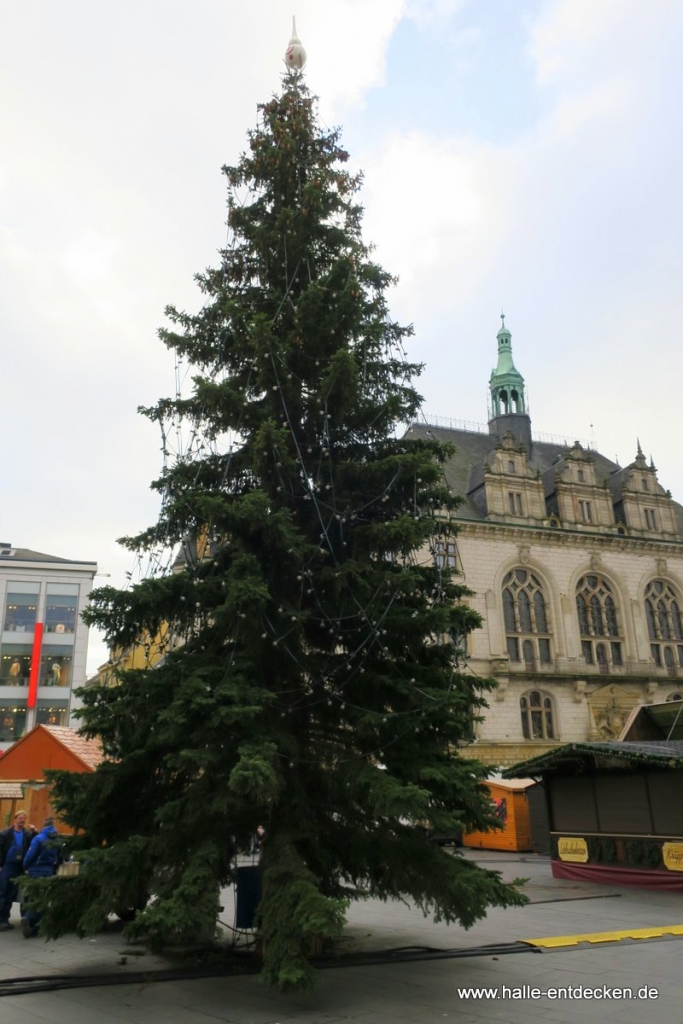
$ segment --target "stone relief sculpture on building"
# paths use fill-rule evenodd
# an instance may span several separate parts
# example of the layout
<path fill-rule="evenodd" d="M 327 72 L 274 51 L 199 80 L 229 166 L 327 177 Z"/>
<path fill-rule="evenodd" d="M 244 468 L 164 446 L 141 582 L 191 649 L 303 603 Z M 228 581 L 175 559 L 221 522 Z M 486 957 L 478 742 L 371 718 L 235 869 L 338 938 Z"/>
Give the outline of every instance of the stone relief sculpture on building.
<path fill-rule="evenodd" d="M 588 701 L 591 718 L 591 739 L 616 740 L 621 734 L 631 711 L 637 704 L 641 703 L 641 694 L 615 685 L 609 685 L 594 691 L 588 697 Z"/>

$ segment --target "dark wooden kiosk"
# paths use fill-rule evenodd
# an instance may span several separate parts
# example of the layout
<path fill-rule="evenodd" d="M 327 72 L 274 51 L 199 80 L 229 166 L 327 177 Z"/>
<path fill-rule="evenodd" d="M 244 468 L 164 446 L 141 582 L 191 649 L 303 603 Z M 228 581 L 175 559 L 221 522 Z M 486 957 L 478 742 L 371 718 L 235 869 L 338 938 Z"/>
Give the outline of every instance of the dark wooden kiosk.
<path fill-rule="evenodd" d="M 591 741 L 563 746 L 509 768 L 503 775 L 512 778 L 538 778 L 545 789 L 550 823 L 552 874 L 557 877 L 683 891 L 683 701 L 635 708 L 619 741 Z"/>

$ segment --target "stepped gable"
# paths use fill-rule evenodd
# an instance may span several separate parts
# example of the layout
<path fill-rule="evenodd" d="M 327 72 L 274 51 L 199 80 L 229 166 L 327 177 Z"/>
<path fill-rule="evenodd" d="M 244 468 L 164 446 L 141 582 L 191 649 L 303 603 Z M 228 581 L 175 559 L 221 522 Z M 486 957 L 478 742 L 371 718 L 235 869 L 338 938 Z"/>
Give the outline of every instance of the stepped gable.
<path fill-rule="evenodd" d="M 495 450 L 497 438 L 487 433 L 435 426 L 425 423 L 412 423 L 405 435 L 411 439 L 424 439 L 453 444 L 458 449 L 443 467 L 447 483 L 454 493 L 466 499 L 458 512 L 458 518 L 483 521 L 484 515 L 473 493 L 483 484 L 484 466 Z M 534 441 L 531 452 L 527 454 L 527 463 L 529 467 L 543 474 L 571 451 L 571 446 L 559 443 Z M 590 448 L 589 455 L 594 462 L 598 484 L 604 484 L 615 473 L 619 471 L 619 465 Z M 683 536 L 683 508 L 680 508 L 681 532 Z"/>

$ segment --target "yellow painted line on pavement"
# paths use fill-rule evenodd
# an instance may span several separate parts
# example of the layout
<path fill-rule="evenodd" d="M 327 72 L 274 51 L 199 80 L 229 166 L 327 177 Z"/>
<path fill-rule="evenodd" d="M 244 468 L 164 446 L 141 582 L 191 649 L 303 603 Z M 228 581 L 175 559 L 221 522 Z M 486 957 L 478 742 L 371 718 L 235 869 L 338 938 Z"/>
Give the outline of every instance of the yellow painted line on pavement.
<path fill-rule="evenodd" d="M 683 925 L 673 925 L 648 928 L 623 930 L 606 932 L 596 932 L 565 936 L 556 936 L 541 938 L 520 939 L 519 941 L 534 946 L 545 948 L 554 948 L 577 945 L 581 943 L 599 943 L 616 942 L 626 939 L 647 939 L 656 938 L 666 935 L 683 935 Z"/>

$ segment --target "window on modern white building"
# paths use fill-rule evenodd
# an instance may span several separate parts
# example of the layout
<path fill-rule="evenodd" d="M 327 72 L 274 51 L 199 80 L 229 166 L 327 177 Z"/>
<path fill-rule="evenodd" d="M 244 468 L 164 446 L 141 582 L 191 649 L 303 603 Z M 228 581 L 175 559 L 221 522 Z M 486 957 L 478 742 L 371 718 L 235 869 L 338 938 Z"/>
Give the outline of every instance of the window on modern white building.
<path fill-rule="evenodd" d="M 27 686 L 29 681 L 31 666 L 31 660 L 32 649 L 30 645 L 3 644 L 0 655 L 0 686 Z"/>
<path fill-rule="evenodd" d="M 583 657 L 588 665 L 597 665 L 601 672 L 606 673 L 610 671 L 610 667 L 621 667 L 623 663 L 622 639 L 616 605 L 610 584 L 602 575 L 588 574 L 577 582 L 576 601 Z"/>
<path fill-rule="evenodd" d="M 648 584 L 645 591 L 645 611 L 652 658 L 658 667 L 666 667 L 669 675 L 676 675 L 683 666 L 683 622 L 680 599 L 670 584 L 662 579 L 655 579 Z"/>
<path fill-rule="evenodd" d="M 523 663 L 530 672 L 536 670 L 539 664 L 549 664 L 551 660 L 550 632 L 546 604 L 541 582 L 535 575 L 523 568 L 517 568 L 506 575 L 503 581 L 502 596 L 507 649 L 511 663 Z"/>
<path fill-rule="evenodd" d="M 36 620 L 40 588 L 40 583 L 11 582 L 7 583 L 3 627 L 3 631 L 20 632 L 33 632 Z"/>
<path fill-rule="evenodd" d="M 44 645 L 41 654 L 41 662 L 39 686 L 56 686 L 65 687 L 71 685 L 72 659 L 72 648 L 53 645 Z"/>
<path fill-rule="evenodd" d="M 5 742 L 17 740 L 24 734 L 26 722 L 26 716 L 27 712 L 26 705 L 20 702 L 2 701 L 0 704 L 0 742 Z"/>
<path fill-rule="evenodd" d="M 75 633 L 76 619 L 78 606 L 79 586 L 72 584 L 47 584 L 45 612 L 45 631 L 49 633 Z"/>
<path fill-rule="evenodd" d="M 37 700 L 36 719 L 36 724 L 63 726 L 67 726 L 68 710 L 68 701 L 51 701 Z"/>
<path fill-rule="evenodd" d="M 520 707 L 523 737 L 532 740 L 543 739 L 554 739 L 556 735 L 556 728 L 554 720 L 552 697 L 540 691 L 529 691 L 520 697 Z"/>

